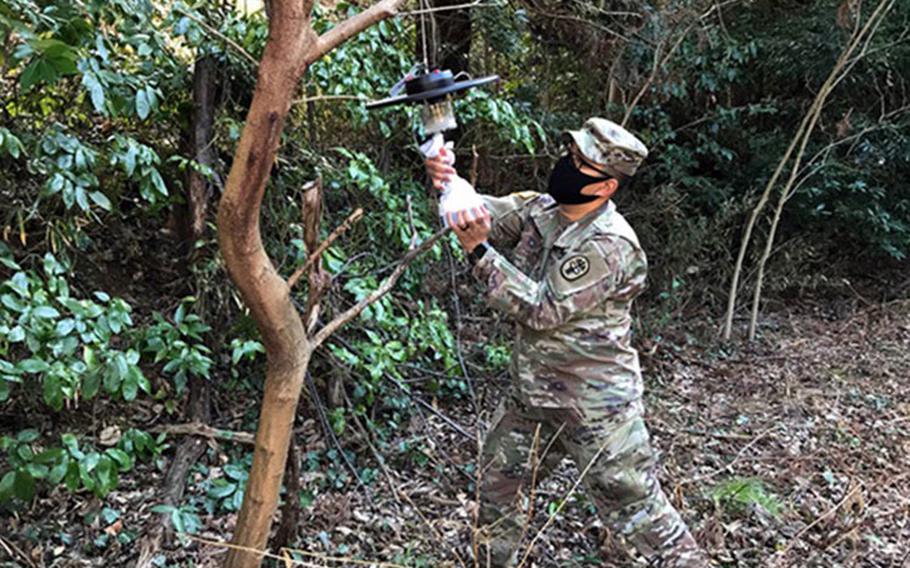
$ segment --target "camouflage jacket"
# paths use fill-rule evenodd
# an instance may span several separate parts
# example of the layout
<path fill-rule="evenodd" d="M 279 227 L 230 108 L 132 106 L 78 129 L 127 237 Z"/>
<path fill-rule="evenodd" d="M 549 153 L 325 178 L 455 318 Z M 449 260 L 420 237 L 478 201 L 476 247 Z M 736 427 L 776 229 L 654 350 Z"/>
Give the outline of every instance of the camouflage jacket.
<path fill-rule="evenodd" d="M 493 218 L 489 249 L 473 268 L 474 275 L 487 285 L 487 298 L 491 306 L 511 316 L 518 326 L 511 365 L 511 373 L 524 402 L 533 406 L 608 410 L 639 399 L 643 391 L 637 351 L 630 346 L 631 302 L 645 287 L 647 261 L 633 230 L 610 201 L 602 208 L 575 222 L 569 222 L 559 213 L 558 206 L 549 195 L 525 192 L 499 198 L 483 197 Z M 512 250 L 510 261 L 499 251 Z"/>

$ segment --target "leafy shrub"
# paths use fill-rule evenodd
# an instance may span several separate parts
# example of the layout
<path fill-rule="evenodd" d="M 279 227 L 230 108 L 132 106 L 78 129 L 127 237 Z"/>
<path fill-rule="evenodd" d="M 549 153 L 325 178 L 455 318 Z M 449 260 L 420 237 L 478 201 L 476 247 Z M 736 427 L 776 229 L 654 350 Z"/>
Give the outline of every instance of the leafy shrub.
<path fill-rule="evenodd" d="M 158 456 L 163 449 L 162 443 L 163 435 L 157 440 L 141 430 L 129 429 L 114 447 L 99 450 L 90 445 L 80 445 L 78 438 L 73 434 L 67 433 L 61 436 L 62 447 L 44 447 L 39 443 L 40 435 L 36 429 L 26 429 L 13 436 L 0 436 L 0 450 L 5 452 L 9 468 L 0 479 L 0 504 L 15 499 L 27 502 L 34 497 L 38 482 L 44 482 L 53 486 L 61 483 L 70 491 L 88 490 L 99 497 L 104 497 L 117 486 L 120 474 L 132 470 L 135 459 L 146 459 Z"/>
<path fill-rule="evenodd" d="M 133 348 L 117 349 L 118 339 L 129 331 L 133 324 L 130 306 L 122 299 L 112 298 L 103 292 L 94 292 L 95 300 L 78 299 L 72 294 L 65 276 L 67 266 L 49 253 L 44 257 L 43 273 L 24 270 L 7 256 L 1 261 L 16 272 L 0 286 L 0 402 L 9 399 L 12 385 L 20 384 L 28 391 L 40 390 L 46 404 L 58 411 L 77 398 L 91 399 L 102 389 L 127 401 L 135 399 L 139 391 L 150 393 L 150 384 L 139 367 L 139 352 Z"/>
<path fill-rule="evenodd" d="M 248 458 L 239 463 L 228 463 L 221 469 L 224 475 L 207 481 L 208 487 L 206 494 L 205 508 L 211 513 L 218 510 L 232 512 L 239 511 L 243 498 L 251 464 L 251 460 Z"/>
<path fill-rule="evenodd" d="M 190 313 L 189 308 L 196 299 L 189 297 L 184 299 L 174 313 L 172 323 L 156 312 L 153 316 L 155 322 L 144 331 L 144 341 L 143 350 L 153 355 L 155 363 L 165 362 L 162 371 L 173 376 L 177 394 L 182 393 L 186 387 L 188 377 L 192 375 L 207 379 L 214 361 L 209 357 L 210 349 L 204 345 L 202 335 L 210 329 L 197 314 Z"/>
<path fill-rule="evenodd" d="M 783 507 L 777 496 L 767 490 L 764 484 L 760 479 L 752 478 L 734 478 L 724 482 L 712 489 L 711 494 L 712 499 L 730 509 L 739 512 L 751 507 L 759 507 L 769 514 L 778 517 Z"/>

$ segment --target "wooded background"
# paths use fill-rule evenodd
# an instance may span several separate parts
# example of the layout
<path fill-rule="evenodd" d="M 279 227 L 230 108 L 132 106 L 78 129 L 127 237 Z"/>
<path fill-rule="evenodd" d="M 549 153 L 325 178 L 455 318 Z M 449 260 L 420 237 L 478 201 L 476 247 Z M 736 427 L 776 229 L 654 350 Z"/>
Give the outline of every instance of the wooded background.
<path fill-rule="evenodd" d="M 261 9 L 246 2 L 3 0 L 0 15 L 0 558 L 24 566 L 127 565 L 184 566 L 221 564 L 230 540 L 297 561 L 339 566 L 356 559 L 412 566 L 471 565 L 477 440 L 505 386 L 511 335 L 509 323 L 486 309 L 453 235 L 437 235 L 435 205 L 415 143 L 416 111 L 402 106 L 368 113 L 363 102 L 383 96 L 415 62 L 502 79 L 497 88 L 473 90 L 456 102 L 458 167 L 485 194 L 542 189 L 560 149 L 558 133 L 596 115 L 625 123 L 652 151 L 642 171 L 614 198 L 649 254 L 649 289 L 637 304 L 635 341 L 644 358 L 655 441 L 667 457 L 667 484 L 716 561 L 729 566 L 898 565 L 907 560 L 908 524 L 908 416 L 910 192 L 910 4 L 897 0 L 670 0 L 662 1 L 436 0 L 372 3 L 271 0 Z M 286 399 L 291 458 L 278 457 L 273 497 L 282 512 L 263 509 L 258 539 L 245 540 L 238 510 L 257 506 L 246 490 L 267 373 L 280 367 L 267 325 L 284 298 L 311 350 L 294 370 L 301 401 Z M 565 496 L 577 471 L 567 465 L 538 494 L 534 527 L 559 519 L 534 551 L 540 566 L 632 565 L 596 522 L 583 495 Z M 227 267 L 255 238 L 230 247 L 243 217 L 257 226 L 276 287 L 257 304 L 241 281 L 262 274 L 267 264 Z M 287 85 L 284 130 L 246 124 L 261 101 Z M 260 558 L 232 551 L 230 565 L 254 565 Z M 232 166 L 263 181 L 257 192 Z"/>

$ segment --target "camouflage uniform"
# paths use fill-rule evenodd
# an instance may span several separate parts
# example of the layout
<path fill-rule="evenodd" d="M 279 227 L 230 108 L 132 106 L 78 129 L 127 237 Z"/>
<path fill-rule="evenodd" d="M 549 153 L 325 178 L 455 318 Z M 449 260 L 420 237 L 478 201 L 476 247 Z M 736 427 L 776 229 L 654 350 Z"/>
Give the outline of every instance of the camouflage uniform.
<path fill-rule="evenodd" d="M 516 550 L 525 522 L 518 503 L 523 487 L 526 491 L 530 482 L 529 455 L 539 426 L 539 453 L 556 434 L 555 441 L 534 476 L 539 481 L 565 455 L 571 456 L 581 471 L 597 458 L 582 482 L 605 522 L 657 566 L 700 567 L 709 565 L 680 517 L 663 492 L 655 475 L 656 460 L 642 416 L 642 382 L 637 353 L 630 345 L 631 302 L 645 287 L 647 263 L 634 232 L 611 201 L 577 222 L 567 222 L 550 196 L 527 192 L 500 198 L 485 198 L 493 220 L 489 248 L 476 263 L 473 274 L 487 286 L 488 303 L 516 320 L 516 337 L 510 371 L 514 382 L 510 393 L 496 413 L 483 447 L 484 469 L 481 516 L 494 566 L 512 566 L 523 552 Z M 511 261 L 497 251 L 513 248 Z"/>

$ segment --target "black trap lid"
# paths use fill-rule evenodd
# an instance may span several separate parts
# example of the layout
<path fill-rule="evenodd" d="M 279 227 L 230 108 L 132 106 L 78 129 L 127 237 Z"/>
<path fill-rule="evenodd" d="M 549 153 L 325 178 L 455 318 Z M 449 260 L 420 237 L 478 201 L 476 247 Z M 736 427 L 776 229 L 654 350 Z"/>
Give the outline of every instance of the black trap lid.
<path fill-rule="evenodd" d="M 425 101 L 432 103 L 444 99 L 446 95 L 493 82 L 499 80 L 499 76 L 495 75 L 474 79 L 457 81 L 450 70 L 434 70 L 430 72 L 415 74 L 408 73 L 404 80 L 405 95 L 396 95 L 383 99 L 370 102 L 366 104 L 366 109 L 371 109 L 407 103 L 413 103 Z"/>

